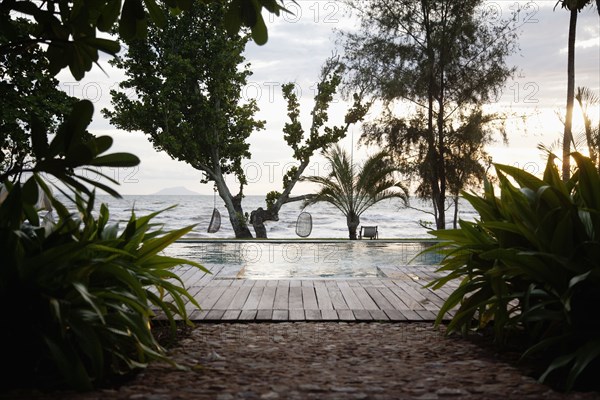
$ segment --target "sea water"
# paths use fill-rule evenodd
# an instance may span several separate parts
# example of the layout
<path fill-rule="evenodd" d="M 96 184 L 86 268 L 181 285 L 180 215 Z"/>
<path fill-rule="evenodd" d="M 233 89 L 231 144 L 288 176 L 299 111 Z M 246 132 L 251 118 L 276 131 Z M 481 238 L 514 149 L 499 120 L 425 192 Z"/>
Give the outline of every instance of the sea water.
<path fill-rule="evenodd" d="M 213 234 L 207 232 L 213 210 L 213 195 L 141 195 L 137 196 L 127 195 L 120 199 L 105 195 L 97 195 L 97 207 L 103 202 L 108 204 L 112 221 L 127 221 L 134 210 L 137 217 L 176 206 L 159 214 L 153 221 L 161 224 L 168 230 L 194 225 L 193 230 L 185 237 L 192 239 L 208 239 L 212 238 L 225 239 L 234 237 L 227 211 L 218 198 L 217 207 L 221 215 L 221 229 Z M 360 218 L 360 226 L 377 225 L 380 238 L 432 238 L 428 231 L 420 222 L 425 221 L 432 224 L 431 203 L 411 199 L 411 208 L 404 207 L 398 199 L 390 199 L 378 203 L 367 210 Z M 326 203 L 320 203 L 302 209 L 301 202 L 287 203 L 281 208 L 278 221 L 266 221 L 267 235 L 270 239 L 288 239 L 299 238 L 296 234 L 296 222 L 299 215 L 303 210 L 311 214 L 313 226 L 310 238 L 318 238 L 341 239 L 348 238 L 348 231 L 345 216 L 336 208 Z M 259 207 L 266 208 L 264 196 L 246 196 L 242 201 L 243 211 L 249 213 Z M 459 218 L 472 221 L 477 215 L 470 205 L 461 202 Z M 452 208 L 447 213 L 448 226 L 451 226 Z"/>

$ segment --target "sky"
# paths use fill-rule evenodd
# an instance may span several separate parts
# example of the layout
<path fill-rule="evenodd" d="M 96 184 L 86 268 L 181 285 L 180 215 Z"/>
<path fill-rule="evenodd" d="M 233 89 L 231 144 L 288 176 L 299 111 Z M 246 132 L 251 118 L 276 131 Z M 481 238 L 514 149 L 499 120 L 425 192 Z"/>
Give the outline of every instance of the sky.
<path fill-rule="evenodd" d="M 252 134 L 250 138 L 252 157 L 243 164 L 249 184 L 244 190 L 245 195 L 263 195 L 272 190 L 281 190 L 281 177 L 293 164 L 292 153 L 283 139 L 282 129 L 287 119 L 285 102 L 281 93 L 281 84 L 294 82 L 301 97 L 301 120 L 304 128 L 308 130 L 315 87 L 321 66 L 328 56 L 342 50 L 336 45 L 337 31 L 356 28 L 356 19 L 340 1 L 297 0 L 297 4 L 285 2 L 294 15 L 275 16 L 264 14 L 269 32 L 269 42 L 262 47 L 250 42 L 245 54 L 253 73 L 242 93 L 245 99 L 256 99 L 260 110 L 255 117 L 266 121 L 266 129 Z M 533 173 L 540 173 L 545 163 L 543 155 L 537 148 L 538 143 L 550 145 L 562 136 L 562 126 L 556 113 L 563 113 L 566 100 L 566 72 L 569 13 L 559 7 L 553 10 L 556 0 L 544 1 L 487 1 L 484 6 L 494 10 L 497 17 L 507 17 L 519 7 L 521 23 L 518 52 L 508 58 L 508 64 L 518 67 L 518 73 L 508 81 L 498 102 L 488 106 L 490 110 L 500 110 L 528 116 L 527 120 L 513 119 L 508 124 L 508 146 L 500 140 L 487 148 L 495 162 L 514 165 Z M 116 169 L 103 168 L 101 172 L 110 176 L 121 184 L 117 189 L 123 195 L 151 194 L 165 188 L 180 187 L 203 194 L 212 194 L 212 185 L 200 183 L 202 174 L 185 163 L 172 160 L 166 153 L 156 151 L 143 133 L 118 130 L 102 117 L 100 110 L 110 106 L 110 89 L 116 88 L 124 74 L 108 64 L 108 56 L 102 56 L 99 63 L 104 71 L 95 66 L 82 81 L 75 81 L 66 69 L 59 74 L 61 89 L 74 96 L 94 102 L 95 112 L 90 131 L 97 135 L 111 135 L 114 139 L 113 151 L 126 151 L 136 154 L 141 160 L 139 167 Z M 590 7 L 581 12 L 578 21 L 576 52 L 576 86 L 586 86 L 600 94 L 600 26 L 597 10 Z M 354 151 L 354 158 L 358 161 L 377 150 L 357 145 L 361 126 L 355 125 L 340 143 L 345 149 Z M 331 124 L 341 124 L 349 105 L 337 95 L 330 109 Z M 309 166 L 307 173 L 317 175 L 326 173 L 326 164 L 321 156 L 316 156 Z M 303 184 L 296 187 L 293 194 L 302 194 L 313 190 Z M 583 125 L 576 108 L 574 123 L 577 130 Z M 238 186 L 232 177 L 229 181 L 232 191 Z M 367 115 L 367 120 L 377 116 L 374 110 Z"/>

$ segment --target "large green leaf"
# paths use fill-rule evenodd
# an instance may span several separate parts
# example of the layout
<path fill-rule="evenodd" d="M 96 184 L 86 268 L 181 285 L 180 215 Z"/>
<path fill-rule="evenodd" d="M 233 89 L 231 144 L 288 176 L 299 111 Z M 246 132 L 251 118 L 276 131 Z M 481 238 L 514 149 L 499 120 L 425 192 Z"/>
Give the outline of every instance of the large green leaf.
<path fill-rule="evenodd" d="M 140 159 L 136 156 L 132 154 L 128 153 L 114 153 L 106 155 L 97 157 L 92 160 L 89 165 L 99 166 L 120 167 L 131 167 L 139 165 Z"/>

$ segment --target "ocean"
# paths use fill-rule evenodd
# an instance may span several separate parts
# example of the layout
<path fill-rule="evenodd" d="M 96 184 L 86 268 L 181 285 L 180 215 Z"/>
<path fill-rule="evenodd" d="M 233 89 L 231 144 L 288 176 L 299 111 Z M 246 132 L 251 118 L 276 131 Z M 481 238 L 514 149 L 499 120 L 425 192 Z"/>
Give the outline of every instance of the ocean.
<path fill-rule="evenodd" d="M 138 217 L 176 205 L 176 207 L 159 214 L 153 221 L 164 224 L 165 229 L 175 229 L 194 224 L 193 230 L 185 237 L 190 239 L 235 238 L 230 224 L 227 212 L 221 200 L 217 197 L 217 208 L 221 214 L 222 221 L 220 231 L 208 234 L 207 230 L 213 210 L 213 196 L 209 195 L 125 195 L 120 200 L 107 195 L 97 195 L 97 210 L 100 203 L 106 203 L 109 207 L 112 221 L 127 221 L 133 209 Z M 427 229 L 419 225 L 419 220 L 434 221 L 430 214 L 410 208 L 403 207 L 397 198 L 380 202 L 367 210 L 361 217 L 361 225 L 377 225 L 380 238 L 401 239 L 432 238 Z M 339 239 L 348 238 L 348 233 L 345 216 L 333 206 L 325 203 L 320 203 L 304 209 L 312 215 L 313 227 L 310 238 L 315 239 L 325 238 L 330 239 Z M 301 201 L 284 205 L 280 211 L 280 220 L 276 222 L 266 222 L 268 239 L 287 239 L 298 238 L 295 228 L 298 215 L 302 212 Z M 242 203 L 244 211 L 248 213 L 259 207 L 265 207 L 264 196 L 246 196 Z M 473 220 L 477 214 L 468 204 L 461 204 L 459 217 L 465 220 Z M 430 203 L 411 199 L 411 206 L 428 211 L 432 210 Z M 447 211 L 448 225 L 450 228 L 453 208 Z"/>

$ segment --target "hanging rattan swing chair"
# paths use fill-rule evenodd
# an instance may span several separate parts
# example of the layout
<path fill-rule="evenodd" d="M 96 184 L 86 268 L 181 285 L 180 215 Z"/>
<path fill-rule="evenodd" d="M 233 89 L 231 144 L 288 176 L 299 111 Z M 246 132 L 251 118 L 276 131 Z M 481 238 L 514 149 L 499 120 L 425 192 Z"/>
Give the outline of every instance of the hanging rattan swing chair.
<path fill-rule="evenodd" d="M 214 191 L 214 203 L 213 210 L 211 218 L 207 232 L 210 233 L 215 233 L 219 231 L 221 224 L 221 217 L 220 213 L 217 209 L 216 206 L 216 200 L 217 188 L 215 184 Z"/>
<path fill-rule="evenodd" d="M 302 211 L 297 219 L 296 226 L 296 233 L 299 237 L 306 238 L 311 234 L 312 230 L 312 217 L 310 213 Z"/>

